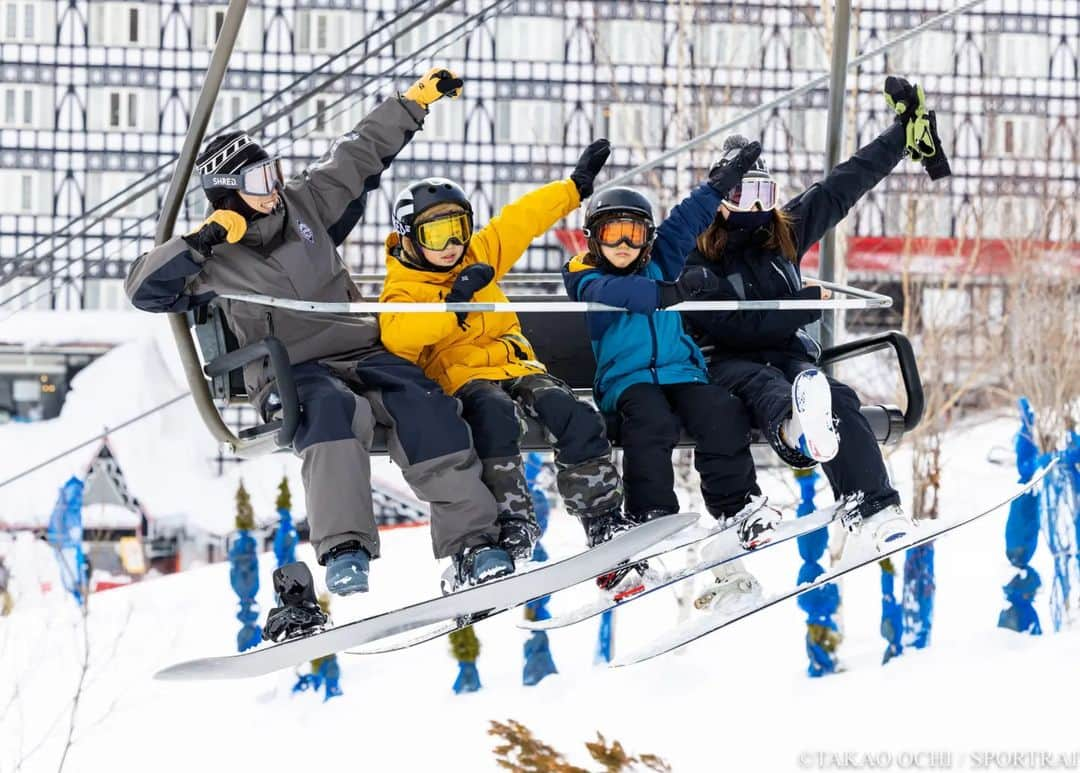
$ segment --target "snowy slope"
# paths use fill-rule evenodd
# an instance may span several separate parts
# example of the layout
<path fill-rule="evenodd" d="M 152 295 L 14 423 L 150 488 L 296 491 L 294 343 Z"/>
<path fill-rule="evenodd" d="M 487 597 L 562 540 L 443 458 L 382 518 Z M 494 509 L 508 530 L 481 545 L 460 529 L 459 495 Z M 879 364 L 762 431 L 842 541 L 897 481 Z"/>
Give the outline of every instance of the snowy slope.
<path fill-rule="evenodd" d="M 939 542 L 936 611 L 932 647 L 881 667 L 879 572 L 872 567 L 844 581 L 845 673 L 816 681 L 806 678 L 802 617 L 794 603 L 784 604 L 673 655 L 615 672 L 592 666 L 596 622 L 553 633 L 552 650 L 560 672 L 531 689 L 520 686 L 522 633 L 507 614 L 476 627 L 483 647 L 479 663 L 484 690 L 458 697 L 450 689 L 457 671 L 444 639 L 401 653 L 368 658 L 343 656 L 342 696 L 324 704 L 315 695 L 289 693 L 295 678 L 290 672 L 234 683 L 158 683 L 148 680 L 153 670 L 180 659 L 231 652 L 238 624 L 226 566 L 214 566 L 99 594 L 91 600 L 91 664 L 66 769 L 163 772 L 244 768 L 395 771 L 495 771 L 487 721 L 518 718 L 580 765 L 590 765 L 581 744 L 599 730 L 637 752 L 659 753 L 678 771 L 797 771 L 801 753 L 949 751 L 958 756 L 984 750 L 1072 750 L 1076 740 L 1073 715 L 1056 704 L 1080 688 L 1076 659 L 1080 646 L 1076 632 L 1033 638 L 996 629 L 1002 585 L 1012 574 L 1004 557 L 1004 511 Z M 68 730 L 70 698 L 78 673 L 79 627 L 69 599 L 35 593 L 36 571 L 48 576 L 53 562 L 38 546 L 21 542 L 16 552 L 22 598 L 13 616 L 0 622 L 0 771 L 39 771 L 54 771 Z M 1014 472 L 985 462 L 988 445 L 1009 445 L 1015 422 L 995 421 L 957 433 L 946 445 L 945 507 L 957 516 L 1004 496 L 1013 486 Z M 338 619 L 366 614 L 431 595 L 437 575 L 426 528 L 388 531 L 369 597 L 334 602 Z M 616 623 L 619 647 L 628 647 L 674 618 L 670 595 L 621 610 Z M 752 566 L 767 586 L 781 584 L 798 571 L 794 546 L 782 546 L 754 558 Z M 581 542 L 574 523 L 555 513 L 547 542 L 553 554 L 567 553 Z M 263 559 L 260 604 L 267 610 L 272 557 Z M 1034 563 L 1049 581 L 1045 546 Z M 1049 626 L 1044 592 L 1038 610 Z M 907 455 L 893 459 L 900 474 Z"/>

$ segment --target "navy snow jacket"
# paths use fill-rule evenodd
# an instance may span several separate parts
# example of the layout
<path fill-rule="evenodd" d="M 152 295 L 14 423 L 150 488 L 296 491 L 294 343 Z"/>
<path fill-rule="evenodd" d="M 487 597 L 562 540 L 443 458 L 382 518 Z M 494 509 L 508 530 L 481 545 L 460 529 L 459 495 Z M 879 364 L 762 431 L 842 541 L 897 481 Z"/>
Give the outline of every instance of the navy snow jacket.
<path fill-rule="evenodd" d="M 593 352 L 597 363 L 594 381 L 594 395 L 601 412 L 614 414 L 620 394 L 628 387 L 637 383 L 673 384 L 678 383 L 707 383 L 704 356 L 684 328 L 679 314 L 675 312 L 658 312 L 658 281 L 674 281 L 681 272 L 686 256 L 693 247 L 697 236 L 712 222 L 722 197 L 707 184 L 703 184 L 672 209 L 668 217 L 658 228 L 649 263 L 638 273 L 622 275 L 606 271 L 601 263 L 587 253 L 575 257 L 563 267 L 563 279 L 571 300 L 596 302 L 628 309 L 624 311 L 586 313 Z"/>
<path fill-rule="evenodd" d="M 803 256 L 825 233 L 843 219 L 854 204 L 885 177 L 904 156 L 904 127 L 895 122 L 891 127 L 832 170 L 824 180 L 816 183 L 786 204 L 784 208 L 792 218 L 797 252 L 796 262 L 792 263 L 781 254 L 764 246 L 770 235 L 768 228 L 731 231 L 721 261 L 709 261 L 696 248 L 688 253 L 687 265 L 705 265 L 720 277 L 720 287 L 715 293 L 701 296 L 700 300 L 725 300 L 820 299 L 819 289 L 813 286 L 803 287 L 800 266 Z M 821 347 L 801 328 L 821 318 L 821 310 L 770 311 L 705 311 L 683 312 L 688 329 L 713 362 L 728 358 L 750 359 L 763 362 L 775 362 L 793 358 L 816 361 Z"/>

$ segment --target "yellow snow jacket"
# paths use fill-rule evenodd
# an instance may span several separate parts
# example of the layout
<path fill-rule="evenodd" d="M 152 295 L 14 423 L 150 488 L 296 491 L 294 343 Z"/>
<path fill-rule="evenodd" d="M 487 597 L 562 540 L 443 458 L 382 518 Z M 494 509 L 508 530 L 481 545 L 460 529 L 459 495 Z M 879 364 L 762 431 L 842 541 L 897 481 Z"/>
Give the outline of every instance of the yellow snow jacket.
<path fill-rule="evenodd" d="M 424 313 L 383 313 L 379 318 L 383 344 L 390 352 L 416 363 L 450 395 L 473 379 L 500 380 L 547 371 L 523 334 L 516 314 L 512 312 L 470 312 L 464 330 L 458 325 L 456 315 L 450 312 Z M 546 184 L 504 207 L 488 224 L 473 235 L 462 259 L 450 272 L 425 271 L 395 257 L 400 245 L 398 233 L 391 233 L 386 240 L 387 274 L 380 300 L 384 302 L 442 302 L 463 269 L 477 263 L 488 263 L 495 268 L 494 280 L 474 295 L 473 302 L 504 302 L 508 299 L 497 284 L 526 250 L 530 243 L 579 206 L 581 199 L 574 183 L 568 179 Z"/>

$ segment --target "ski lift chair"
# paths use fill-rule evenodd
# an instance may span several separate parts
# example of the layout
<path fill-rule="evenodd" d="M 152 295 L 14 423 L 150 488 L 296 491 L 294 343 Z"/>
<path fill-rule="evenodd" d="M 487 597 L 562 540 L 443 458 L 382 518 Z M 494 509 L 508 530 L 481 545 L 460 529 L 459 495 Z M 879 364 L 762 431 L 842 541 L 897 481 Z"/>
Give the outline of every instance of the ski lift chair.
<path fill-rule="evenodd" d="M 288 355 L 284 346 L 277 338 L 269 337 L 241 348 L 214 301 L 188 314 L 201 350 L 212 397 L 221 405 L 247 401 L 247 396 L 241 370 L 245 364 L 266 357 L 275 374 L 282 407 L 277 415 L 264 423 L 240 430 L 239 439 L 252 443 L 247 453 L 289 448 L 299 423 L 300 409 Z M 820 362 L 825 366 L 888 348 L 894 352 L 906 392 L 906 409 L 884 404 L 866 404 L 861 409 L 880 444 L 893 445 L 920 423 L 924 408 L 924 397 L 917 365 L 910 341 L 899 331 L 890 331 L 832 347 L 824 352 Z M 590 399 L 595 363 L 587 332 L 584 314 L 573 312 L 526 312 L 518 312 L 523 332 L 551 373 L 565 382 L 581 397 Z M 550 451 L 551 445 L 547 432 L 531 419 L 527 419 L 527 430 L 522 441 L 522 450 Z M 386 428 L 377 424 L 372 450 L 376 454 L 387 453 Z M 608 436 L 616 447 L 620 445 L 619 417 L 607 417 Z M 754 445 L 768 445 L 762 433 L 755 429 L 753 440 Z M 538 300 L 537 295 L 510 297 L 523 302 Z M 691 438 L 684 433 L 679 446 L 693 446 Z"/>

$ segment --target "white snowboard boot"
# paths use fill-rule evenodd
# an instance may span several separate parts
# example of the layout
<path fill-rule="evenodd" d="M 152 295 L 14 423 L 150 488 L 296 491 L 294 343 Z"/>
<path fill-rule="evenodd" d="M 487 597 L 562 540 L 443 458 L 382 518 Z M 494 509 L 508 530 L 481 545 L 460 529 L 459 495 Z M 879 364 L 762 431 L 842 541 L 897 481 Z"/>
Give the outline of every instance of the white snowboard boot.
<path fill-rule="evenodd" d="M 792 417 L 785 422 L 781 431 L 781 436 L 785 443 L 818 463 L 831 461 L 839 451 L 839 439 L 835 429 L 831 406 L 831 388 L 824 372 L 816 369 L 808 369 L 798 374 L 792 383 Z"/>
<path fill-rule="evenodd" d="M 768 504 L 767 496 L 752 494 L 746 504 L 735 514 L 717 518 L 718 530 L 723 531 L 729 528 L 736 528 L 740 544 L 747 550 L 754 549 L 771 541 L 772 532 L 782 519 L 782 512 Z"/>
<path fill-rule="evenodd" d="M 850 555 L 852 551 L 871 554 L 885 552 L 897 544 L 914 536 L 915 524 L 907 514 L 897 505 L 889 505 L 869 516 L 862 517 L 857 510 L 842 514 L 840 520 L 843 525 L 850 533 L 844 548 L 844 555 Z"/>
<path fill-rule="evenodd" d="M 694 599 L 694 607 L 698 610 L 717 615 L 728 616 L 737 614 L 758 604 L 763 598 L 762 588 L 758 580 L 744 568 L 741 561 L 736 560 L 722 564 L 712 569 L 714 580 Z M 703 559 L 708 557 L 709 545 L 702 550 Z"/>

